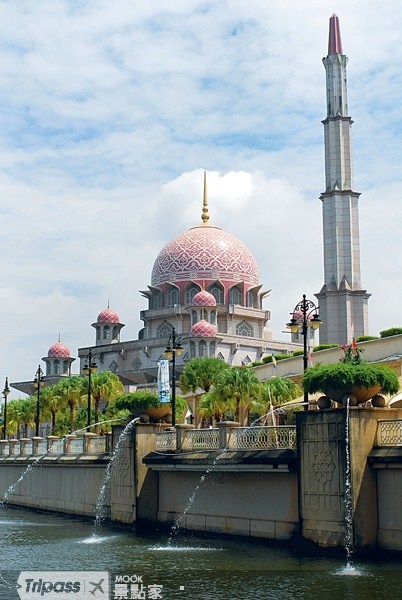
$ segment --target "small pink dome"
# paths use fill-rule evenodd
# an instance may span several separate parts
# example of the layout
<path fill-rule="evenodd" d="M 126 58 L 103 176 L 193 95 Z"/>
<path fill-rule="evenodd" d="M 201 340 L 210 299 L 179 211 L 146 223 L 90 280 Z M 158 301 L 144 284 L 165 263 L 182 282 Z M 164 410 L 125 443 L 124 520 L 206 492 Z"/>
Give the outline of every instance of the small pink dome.
<path fill-rule="evenodd" d="M 100 312 L 97 318 L 97 323 L 119 323 L 120 321 L 118 314 L 109 308 L 105 308 L 101 313 Z"/>
<path fill-rule="evenodd" d="M 191 329 L 190 335 L 196 337 L 216 337 L 216 327 L 205 320 L 201 318 L 201 320 L 194 324 Z"/>
<path fill-rule="evenodd" d="M 70 358 L 70 351 L 68 347 L 63 344 L 59 341 L 51 346 L 48 351 L 48 357 L 53 358 Z"/>
<path fill-rule="evenodd" d="M 212 294 L 205 290 L 202 290 L 196 294 L 195 295 L 192 302 L 193 306 L 208 306 L 206 307 L 216 306 L 216 300 L 215 298 Z"/>

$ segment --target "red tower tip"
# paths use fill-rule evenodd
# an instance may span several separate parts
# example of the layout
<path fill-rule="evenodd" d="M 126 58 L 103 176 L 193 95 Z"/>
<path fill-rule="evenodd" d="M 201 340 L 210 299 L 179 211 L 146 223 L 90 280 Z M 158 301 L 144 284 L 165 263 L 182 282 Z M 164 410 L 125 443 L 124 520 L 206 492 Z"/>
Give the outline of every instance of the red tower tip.
<path fill-rule="evenodd" d="M 329 34 L 328 51 L 328 55 L 335 54 L 343 54 L 341 37 L 340 30 L 339 20 L 337 15 L 333 14 L 330 18 L 329 25 Z"/>

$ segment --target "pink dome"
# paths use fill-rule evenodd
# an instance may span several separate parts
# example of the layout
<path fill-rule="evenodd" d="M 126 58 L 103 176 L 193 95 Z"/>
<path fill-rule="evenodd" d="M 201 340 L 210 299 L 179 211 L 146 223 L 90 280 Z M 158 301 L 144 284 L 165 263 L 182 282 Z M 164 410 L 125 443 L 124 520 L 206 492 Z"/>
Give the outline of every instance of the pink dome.
<path fill-rule="evenodd" d="M 48 351 L 48 357 L 53 358 L 70 358 L 70 351 L 68 347 L 64 345 L 59 341 L 51 346 Z"/>
<path fill-rule="evenodd" d="M 193 306 L 205 306 L 207 307 L 216 306 L 216 300 L 214 296 L 206 290 L 202 290 L 196 294 L 195 295 L 192 302 Z"/>
<path fill-rule="evenodd" d="M 152 272 L 152 286 L 158 286 L 166 282 L 174 282 L 196 280 L 222 280 L 243 281 L 252 285 L 259 285 L 259 273 L 257 264 L 252 254 L 242 242 L 232 235 L 217 227 L 206 225 L 198 225 L 179 235 L 167 244 L 161 251 L 155 261 Z"/>
<path fill-rule="evenodd" d="M 201 318 L 201 320 L 194 324 L 191 329 L 190 335 L 196 337 L 216 337 L 216 327 L 205 320 Z"/>
<path fill-rule="evenodd" d="M 120 321 L 118 314 L 109 308 L 105 308 L 101 313 L 100 312 L 97 318 L 97 323 L 119 323 Z"/>

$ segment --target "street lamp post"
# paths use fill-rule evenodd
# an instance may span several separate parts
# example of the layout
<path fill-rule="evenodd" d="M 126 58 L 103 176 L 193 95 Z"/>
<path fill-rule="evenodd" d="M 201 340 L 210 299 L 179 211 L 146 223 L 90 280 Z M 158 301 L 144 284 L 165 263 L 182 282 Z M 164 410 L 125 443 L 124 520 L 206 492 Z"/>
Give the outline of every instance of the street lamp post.
<path fill-rule="evenodd" d="M 5 384 L 4 388 L 2 392 L 4 400 L 3 422 L 3 439 L 7 439 L 7 398 L 10 392 L 10 389 L 8 383 L 8 377 L 6 377 Z"/>
<path fill-rule="evenodd" d="M 90 348 L 87 356 L 83 369 L 84 374 L 88 377 L 88 381 L 87 404 L 87 427 L 89 431 L 91 424 L 91 397 L 92 389 L 91 378 L 92 374 L 96 373 L 97 369 L 97 365 L 95 359 L 92 355 L 93 354 Z"/>
<path fill-rule="evenodd" d="M 39 365 L 34 378 L 34 383 L 33 381 L 34 386 L 37 391 L 36 407 L 35 430 L 35 436 L 38 437 L 39 435 L 39 428 L 40 406 L 40 389 L 44 384 L 44 374 L 42 370 L 40 365 Z"/>
<path fill-rule="evenodd" d="M 312 301 L 307 299 L 305 294 L 303 294 L 303 299 L 295 307 L 292 313 L 289 313 L 293 316 L 288 324 L 287 322 L 287 328 L 293 333 L 297 333 L 300 331 L 303 337 L 303 371 L 306 371 L 308 364 L 308 330 L 310 326 L 314 331 L 321 325 L 321 321 L 319 317 L 319 307 L 315 305 Z M 304 410 L 308 410 L 308 392 L 304 390 Z"/>
<path fill-rule="evenodd" d="M 176 353 L 178 357 L 182 354 L 183 350 L 181 343 L 180 337 L 176 333 L 174 326 L 169 337 L 167 346 L 165 351 L 165 355 L 168 360 L 172 362 L 172 392 L 171 396 L 172 418 L 172 427 L 175 427 L 176 423 L 176 417 L 175 413 L 176 407 L 176 376 L 175 371 Z"/>

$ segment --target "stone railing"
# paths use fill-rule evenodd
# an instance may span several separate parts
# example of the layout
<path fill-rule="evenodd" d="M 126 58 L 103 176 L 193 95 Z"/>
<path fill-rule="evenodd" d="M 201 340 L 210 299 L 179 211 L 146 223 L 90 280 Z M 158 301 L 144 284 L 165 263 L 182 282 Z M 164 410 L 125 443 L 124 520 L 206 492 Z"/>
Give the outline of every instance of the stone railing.
<path fill-rule="evenodd" d="M 390 420 L 379 420 L 377 428 L 377 446 L 402 446 L 402 420 L 392 419 L 394 420 Z"/>
<path fill-rule="evenodd" d="M 87 433 L 80 437 L 73 435 L 68 435 L 62 438 L 55 436 L 49 436 L 45 439 L 40 437 L 35 437 L 31 439 L 18 439 L 0 440 L 0 458 L 4 457 L 21 456 L 32 456 L 39 457 L 47 455 L 82 454 L 106 454 L 111 452 L 111 435 L 97 436 L 96 434 Z"/>
<path fill-rule="evenodd" d="M 156 451 L 186 451 L 214 450 L 223 449 L 238 451 L 273 449 L 292 449 L 296 447 L 296 426 L 241 427 L 235 422 L 223 422 L 218 424 L 217 428 L 209 429 L 196 429 L 191 425 L 177 425 L 176 430 L 170 429 L 156 434 Z"/>

